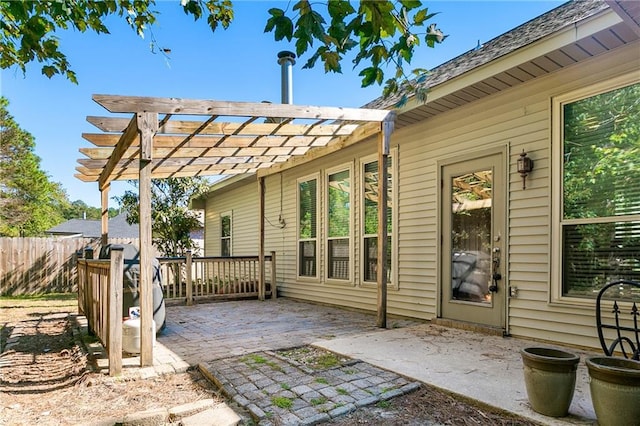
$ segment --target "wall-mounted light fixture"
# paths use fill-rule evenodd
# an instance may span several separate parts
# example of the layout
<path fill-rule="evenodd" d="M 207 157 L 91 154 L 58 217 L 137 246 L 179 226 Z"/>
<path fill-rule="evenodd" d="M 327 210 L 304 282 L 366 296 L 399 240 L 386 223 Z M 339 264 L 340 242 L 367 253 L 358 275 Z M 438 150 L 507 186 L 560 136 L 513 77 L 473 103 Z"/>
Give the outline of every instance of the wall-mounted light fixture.
<path fill-rule="evenodd" d="M 523 190 L 526 189 L 526 178 L 533 169 L 533 161 L 531 158 L 527 157 L 527 153 L 523 150 L 521 154 L 520 152 L 520 156 L 517 161 L 517 171 L 521 176 L 523 180 Z"/>

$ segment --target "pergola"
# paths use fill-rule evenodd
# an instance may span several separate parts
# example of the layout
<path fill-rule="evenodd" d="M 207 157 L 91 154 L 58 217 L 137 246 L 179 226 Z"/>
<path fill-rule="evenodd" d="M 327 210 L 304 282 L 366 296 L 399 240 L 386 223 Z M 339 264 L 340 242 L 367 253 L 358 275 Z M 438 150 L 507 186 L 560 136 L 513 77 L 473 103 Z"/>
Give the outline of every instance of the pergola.
<path fill-rule="evenodd" d="M 259 259 L 260 270 L 259 295 L 264 300 L 264 213 L 265 177 L 333 152 L 372 137 L 378 137 L 378 164 L 387 164 L 391 134 L 394 128 L 395 112 L 387 110 L 307 106 L 281 104 L 104 95 L 94 95 L 92 99 L 116 116 L 104 117 L 88 116 L 87 120 L 99 129 L 101 133 L 84 133 L 83 137 L 97 147 L 79 149 L 87 158 L 79 158 L 76 177 L 84 182 L 98 182 L 101 193 L 102 221 L 102 242 L 106 244 L 108 233 L 108 194 L 111 180 L 139 180 L 140 243 L 141 366 L 153 365 L 153 313 L 152 286 L 151 179 L 157 178 L 244 174 L 256 174 L 259 186 L 260 218 Z M 387 188 L 387 167 L 378 167 L 378 254 L 377 265 L 378 305 L 377 326 L 386 328 L 386 302 Z"/>

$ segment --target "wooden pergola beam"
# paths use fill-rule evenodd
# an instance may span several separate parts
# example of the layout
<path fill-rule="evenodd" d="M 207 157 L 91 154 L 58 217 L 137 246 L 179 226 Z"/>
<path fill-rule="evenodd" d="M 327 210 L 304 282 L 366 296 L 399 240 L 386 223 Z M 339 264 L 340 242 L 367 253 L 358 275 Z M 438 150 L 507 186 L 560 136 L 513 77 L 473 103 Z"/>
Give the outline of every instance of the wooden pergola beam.
<path fill-rule="evenodd" d="M 270 166 L 264 163 L 247 168 L 237 167 L 240 165 L 230 165 L 226 168 L 213 168 L 209 170 L 199 167 L 198 170 L 186 167 L 178 169 L 155 171 L 151 174 L 152 179 L 158 179 L 178 177 L 189 177 L 230 175 L 245 174 L 252 174 L 257 172 L 261 169 Z M 137 180 L 139 175 L 137 169 L 132 172 L 114 174 L 114 180 Z M 73 175 L 82 182 L 98 182 L 98 177 L 85 174 L 81 172 Z"/>
<path fill-rule="evenodd" d="M 234 158 L 240 158 L 240 162 L 246 161 L 248 157 L 253 157 L 253 161 L 260 161 L 262 156 L 266 161 L 270 161 L 268 157 L 278 156 L 303 155 L 312 147 L 294 147 L 286 146 L 284 147 L 253 147 L 231 148 L 153 148 L 153 157 L 159 160 L 165 159 L 165 161 L 185 159 L 196 160 L 202 158 L 225 158 L 235 162 Z M 79 163 L 83 164 L 83 161 L 90 160 L 99 161 L 104 159 L 103 168 L 112 156 L 113 150 L 110 148 L 80 148 L 79 152 L 85 155 L 87 159 L 78 159 Z M 136 159 L 139 153 L 139 149 L 136 147 L 127 149 L 122 155 L 116 166 L 128 165 L 127 160 L 132 160 Z"/>
<path fill-rule="evenodd" d="M 101 174 L 99 180 L 99 187 L 101 190 L 109 184 L 111 174 L 124 154 L 138 136 L 138 132 L 137 117 L 134 115 L 124 133 L 120 136 L 119 140 Z"/>
<path fill-rule="evenodd" d="M 243 117 L 260 117 L 278 119 L 310 119 L 381 122 L 385 120 L 389 112 L 385 110 L 353 108 L 306 106 L 300 106 L 289 104 L 280 104 L 237 102 L 206 100 L 126 96 L 96 94 L 91 97 L 96 102 L 112 113 L 135 113 L 139 111 L 153 112 L 159 114 L 208 115 Z"/>
<path fill-rule="evenodd" d="M 184 147 L 199 148 L 222 147 L 244 147 L 248 146 L 267 147 L 294 146 L 307 146 L 311 144 L 323 143 L 327 143 L 335 136 L 271 136 L 253 135 L 245 136 L 241 135 L 233 136 L 222 136 L 218 135 L 212 136 L 205 136 L 199 135 L 191 138 L 185 142 L 186 136 L 162 135 L 158 135 L 154 140 L 154 148 L 175 148 Z M 83 133 L 81 137 L 98 147 L 105 147 L 107 148 L 116 146 L 120 136 L 119 134 L 107 134 Z M 138 144 L 136 140 L 131 146 L 136 148 Z"/>
<path fill-rule="evenodd" d="M 380 123 L 368 123 L 361 126 L 348 136 L 337 137 L 332 140 L 330 144 L 324 145 L 320 147 L 315 147 L 303 155 L 293 157 L 285 163 L 279 164 L 263 170 L 259 172 L 259 176 L 265 176 L 281 172 L 337 151 L 357 143 L 361 142 L 365 139 L 374 136 L 380 132 Z M 391 117 L 395 117 L 393 114 Z"/>
<path fill-rule="evenodd" d="M 253 123 L 244 127 L 240 135 L 264 135 L 287 136 L 344 136 L 350 134 L 359 125 L 346 123 L 336 124 L 293 124 L 271 123 Z M 201 126 L 202 121 L 171 120 L 160 126 L 157 134 L 162 135 L 173 134 L 184 135 L 191 134 Z M 129 123 L 129 119 L 123 118 L 88 116 L 86 120 L 102 131 L 109 133 L 120 133 L 124 131 Z M 204 135 L 234 135 L 243 123 L 228 122 L 212 122 L 197 133 Z"/>

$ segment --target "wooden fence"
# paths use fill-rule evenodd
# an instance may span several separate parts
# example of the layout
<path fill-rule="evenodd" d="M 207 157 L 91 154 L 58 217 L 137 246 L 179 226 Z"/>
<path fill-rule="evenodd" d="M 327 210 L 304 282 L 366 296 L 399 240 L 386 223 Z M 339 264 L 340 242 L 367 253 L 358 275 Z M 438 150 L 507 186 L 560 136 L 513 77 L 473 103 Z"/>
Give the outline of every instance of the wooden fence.
<path fill-rule="evenodd" d="M 159 258 L 161 268 L 164 297 L 168 300 L 179 300 L 191 305 L 192 301 L 200 299 L 222 299 L 260 297 L 259 284 L 259 256 L 203 257 L 192 257 L 188 252 L 187 257 Z M 269 255 L 265 256 L 265 296 L 277 297 L 277 293 L 275 271 L 276 273 L 276 256 L 274 251 Z"/>
<path fill-rule="evenodd" d="M 100 249 L 100 238 L 0 238 L 0 295 L 21 295 L 59 292 L 60 293 L 75 292 L 77 279 L 76 264 L 76 252 L 87 247 L 92 247 L 97 255 Z M 132 243 L 138 245 L 137 239 L 109 239 L 109 243 L 116 244 Z"/>
<path fill-rule="evenodd" d="M 106 349 L 108 354 L 110 375 L 120 375 L 122 368 L 122 342 L 123 260 L 123 252 L 121 248 L 111 250 L 111 258 L 107 260 L 77 259 L 78 273 L 78 309 L 87 319 L 89 328 L 95 335 Z"/>

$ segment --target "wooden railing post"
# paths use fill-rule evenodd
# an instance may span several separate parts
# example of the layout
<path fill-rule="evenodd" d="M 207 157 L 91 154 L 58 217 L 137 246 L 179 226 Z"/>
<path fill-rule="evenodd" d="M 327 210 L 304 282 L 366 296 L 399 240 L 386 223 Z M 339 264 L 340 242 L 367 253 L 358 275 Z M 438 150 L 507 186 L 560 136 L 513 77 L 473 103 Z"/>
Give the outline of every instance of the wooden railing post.
<path fill-rule="evenodd" d="M 87 246 L 84 250 L 84 258 L 87 259 L 93 259 L 94 257 L 94 249 L 89 246 Z"/>
<path fill-rule="evenodd" d="M 271 293 L 272 291 L 271 298 L 276 300 L 277 296 L 276 272 L 276 253 L 275 251 L 271 251 Z"/>
<path fill-rule="evenodd" d="M 123 279 L 123 246 L 111 246 L 108 294 L 108 304 L 107 308 L 108 314 L 108 341 L 107 348 L 109 360 L 109 373 L 111 376 L 120 375 L 122 370 L 122 327 Z"/>
<path fill-rule="evenodd" d="M 77 250 L 74 254 L 74 262 L 76 270 L 76 286 L 78 294 L 78 313 L 82 315 L 84 311 L 83 307 L 84 299 L 84 292 L 82 286 L 82 279 L 80 269 L 81 271 L 80 261 L 82 254 L 82 250 Z"/>
<path fill-rule="evenodd" d="M 192 253 L 189 249 L 186 253 L 186 305 L 190 307 L 193 303 L 193 297 L 192 293 L 193 288 L 192 277 Z"/>

